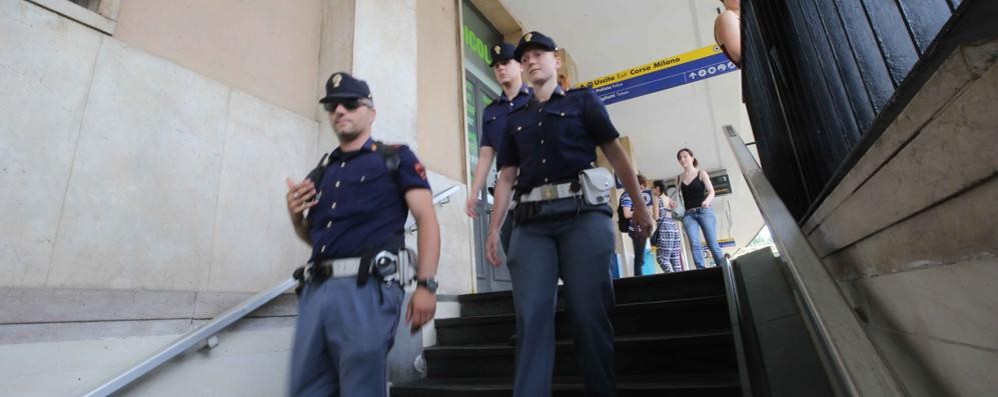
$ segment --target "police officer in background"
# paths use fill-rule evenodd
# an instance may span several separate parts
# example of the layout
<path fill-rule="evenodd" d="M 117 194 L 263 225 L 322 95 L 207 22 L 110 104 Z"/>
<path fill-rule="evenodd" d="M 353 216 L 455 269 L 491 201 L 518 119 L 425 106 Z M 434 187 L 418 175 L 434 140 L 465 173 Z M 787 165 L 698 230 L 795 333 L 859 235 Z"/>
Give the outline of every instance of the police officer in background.
<path fill-rule="evenodd" d="M 488 259 L 495 267 L 501 262 L 497 254 L 499 229 L 512 195 L 516 204 L 513 210 L 514 224 L 507 264 L 511 273 L 517 321 L 517 345 L 514 396 L 550 396 L 555 352 L 554 317 L 559 277 L 564 281 L 564 296 L 575 336 L 576 353 L 587 395 L 615 396 L 613 331 L 608 312 L 615 302 L 609 267 L 614 250 L 612 211 L 607 204 L 592 205 L 579 191 L 581 172 L 589 172 L 596 160 L 596 146 L 601 149 L 633 198 L 641 195 L 634 170 L 604 106 L 593 90 L 588 88 L 565 91 L 557 85 L 557 72 L 561 63 L 554 40 L 540 33 L 531 31 L 521 38 L 515 52 L 525 71 L 534 96 L 527 106 L 510 114 L 505 142 L 499 156 L 502 172 L 496 188 L 496 210 L 490 226 L 487 248 Z M 637 231 L 650 234 L 653 225 L 652 217 L 645 206 L 637 206 L 633 215 Z"/>
<path fill-rule="evenodd" d="M 497 100 L 493 102 L 484 109 L 481 123 L 483 132 L 480 141 L 479 155 L 469 196 L 466 205 L 466 212 L 469 217 L 474 217 L 478 215 L 475 209 L 478 199 L 478 194 L 484 186 L 487 175 L 494 158 L 501 148 L 509 114 L 525 106 L 531 94 L 531 90 L 522 80 L 522 69 L 519 61 L 514 58 L 515 46 L 504 42 L 495 45 L 492 49 L 492 67 L 496 79 L 502 88 L 503 92 Z M 507 252 L 511 230 L 511 223 L 507 222 L 502 225 L 500 237 L 503 249 Z"/>
<path fill-rule="evenodd" d="M 405 315 L 414 331 L 433 319 L 436 305 L 434 277 L 439 255 L 439 230 L 425 169 L 408 147 L 384 145 L 372 140 L 371 129 L 376 116 L 373 99 L 366 83 L 345 73 L 334 73 L 326 83 L 326 96 L 320 100 L 326 110 L 339 144 L 304 181 L 296 183 L 288 178 L 287 207 L 297 235 L 312 247 L 311 259 L 305 267 L 295 271 L 300 283 L 299 307 L 291 363 L 290 394 L 296 396 L 386 396 L 387 356 L 393 342 L 404 294 L 400 277 L 400 258 L 405 256 L 403 227 L 410 209 L 418 226 L 418 268 L 415 278 L 417 285 Z"/>

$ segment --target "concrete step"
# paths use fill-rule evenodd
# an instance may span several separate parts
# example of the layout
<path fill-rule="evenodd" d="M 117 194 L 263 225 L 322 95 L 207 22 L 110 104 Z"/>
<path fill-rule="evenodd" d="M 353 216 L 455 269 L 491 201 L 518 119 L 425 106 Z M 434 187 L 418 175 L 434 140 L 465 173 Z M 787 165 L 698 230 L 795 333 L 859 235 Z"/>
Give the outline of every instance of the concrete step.
<path fill-rule="evenodd" d="M 617 304 L 636 303 L 720 295 L 725 294 L 722 270 L 716 267 L 712 268 L 674 273 L 625 278 L 614 280 L 615 299 Z M 511 291 L 459 295 L 458 299 L 461 304 L 461 316 L 473 316 L 507 314 L 514 313 Z M 562 300 L 560 297 L 563 287 L 559 287 L 559 308 Z"/>
<path fill-rule="evenodd" d="M 616 372 L 618 376 L 711 373 L 737 371 L 737 366 L 731 329 L 722 330 L 644 335 L 623 336 L 615 338 Z M 506 343 L 500 344 L 453 346 L 436 346 L 425 349 L 424 354 L 427 364 L 427 374 L 429 378 L 468 378 L 513 377 L 515 347 Z M 555 376 L 579 376 L 574 344 L 569 340 L 560 340 L 556 342 Z"/>
<path fill-rule="evenodd" d="M 727 310 L 727 304 L 725 295 L 711 296 L 668 300 L 664 301 L 618 304 L 612 312 L 611 318 L 614 325 L 615 334 L 619 336 L 717 329 L 730 327 L 730 317 Z M 435 320 L 438 346 L 510 343 L 516 331 L 515 314 L 498 314 Z M 556 339 L 572 339 L 572 329 L 569 316 L 562 308 L 556 312 Z"/>
<path fill-rule="evenodd" d="M 618 396 L 625 397 L 677 396 L 689 397 L 712 396 L 740 396 L 741 392 L 737 372 L 668 376 L 659 375 L 651 376 L 617 377 Z M 509 378 L 448 378 L 446 379 L 425 379 L 420 381 L 392 386 L 390 394 L 394 397 L 463 397 L 467 396 L 486 397 L 507 397 L 512 394 L 513 380 Z M 552 392 L 552 397 L 568 397 L 583 396 L 583 387 L 580 379 L 576 377 L 554 378 Z"/>

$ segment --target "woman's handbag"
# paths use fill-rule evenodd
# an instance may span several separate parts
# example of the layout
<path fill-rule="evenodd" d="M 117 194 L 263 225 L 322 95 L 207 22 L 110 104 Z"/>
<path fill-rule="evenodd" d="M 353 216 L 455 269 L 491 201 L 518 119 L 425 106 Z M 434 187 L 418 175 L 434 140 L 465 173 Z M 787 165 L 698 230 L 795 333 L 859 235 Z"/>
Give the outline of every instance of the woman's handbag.
<path fill-rule="evenodd" d="M 682 179 L 681 181 L 681 175 L 676 177 L 676 182 L 674 191 L 669 196 L 672 201 L 676 203 L 676 207 L 672 211 L 672 218 L 677 221 L 682 220 L 685 214 L 685 206 L 682 194 L 681 187 Z"/>

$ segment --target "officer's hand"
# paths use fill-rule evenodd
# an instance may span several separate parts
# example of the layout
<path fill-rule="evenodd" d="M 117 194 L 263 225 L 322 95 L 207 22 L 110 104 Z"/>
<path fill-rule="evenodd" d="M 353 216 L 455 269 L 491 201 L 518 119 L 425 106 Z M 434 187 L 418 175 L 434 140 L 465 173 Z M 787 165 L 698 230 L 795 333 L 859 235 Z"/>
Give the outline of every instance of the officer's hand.
<path fill-rule="evenodd" d="M 636 206 L 634 216 L 631 222 L 635 222 L 638 227 L 638 232 L 644 236 L 650 236 L 654 229 L 654 221 L 649 211 L 646 206 Z"/>
<path fill-rule="evenodd" d="M 301 214 L 304 210 L 317 204 L 318 200 L 314 198 L 316 194 L 315 187 L 311 180 L 307 179 L 299 183 L 295 183 L 291 178 L 287 178 L 286 181 L 288 188 L 288 192 L 286 198 L 289 211 L 292 215 L 296 215 Z"/>
<path fill-rule="evenodd" d="M 477 212 L 475 209 L 478 200 L 477 197 L 472 197 L 470 196 L 467 201 L 465 211 L 468 216 L 473 218 L 477 216 Z"/>
<path fill-rule="evenodd" d="M 495 231 L 491 230 L 490 231 L 487 238 L 486 245 L 486 257 L 487 259 L 493 267 L 498 267 L 502 265 L 502 262 L 498 252 L 499 246 L 499 233 Z"/>
<path fill-rule="evenodd" d="M 436 295 L 423 288 L 417 287 L 413 293 L 406 312 L 406 321 L 411 323 L 411 332 L 415 332 L 434 318 L 436 306 Z"/>

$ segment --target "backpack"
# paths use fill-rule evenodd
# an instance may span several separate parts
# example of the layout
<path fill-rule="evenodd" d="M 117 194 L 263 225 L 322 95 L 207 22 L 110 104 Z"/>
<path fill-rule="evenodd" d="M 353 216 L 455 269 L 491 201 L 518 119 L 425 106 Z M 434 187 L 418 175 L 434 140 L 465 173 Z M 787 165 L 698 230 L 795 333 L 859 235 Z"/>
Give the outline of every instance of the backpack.
<path fill-rule="evenodd" d="M 622 233 L 628 233 L 630 225 L 630 219 L 626 218 L 624 214 L 623 206 L 619 203 L 620 201 L 618 198 L 617 217 L 617 222 L 618 230 Z"/>
<path fill-rule="evenodd" d="M 391 174 L 394 180 L 398 183 L 398 172 L 401 160 L 398 154 L 399 145 L 391 145 L 385 144 L 379 141 L 374 141 L 375 151 L 382 156 L 386 167 Z M 323 175 L 328 164 L 326 160 L 329 154 L 325 152 L 316 167 L 308 173 L 306 179 L 310 179 L 317 187 L 320 183 Z"/>

